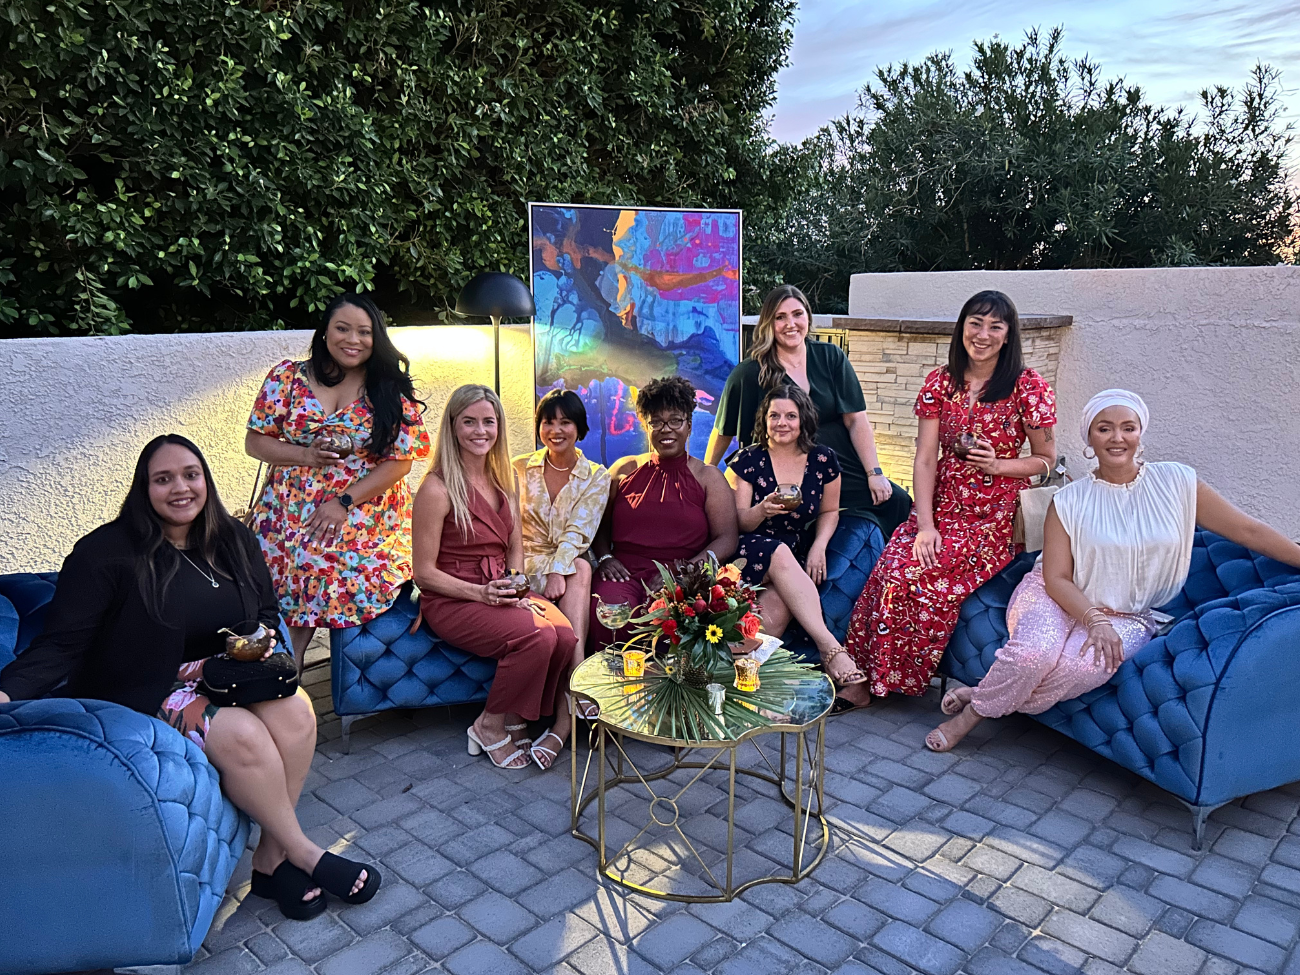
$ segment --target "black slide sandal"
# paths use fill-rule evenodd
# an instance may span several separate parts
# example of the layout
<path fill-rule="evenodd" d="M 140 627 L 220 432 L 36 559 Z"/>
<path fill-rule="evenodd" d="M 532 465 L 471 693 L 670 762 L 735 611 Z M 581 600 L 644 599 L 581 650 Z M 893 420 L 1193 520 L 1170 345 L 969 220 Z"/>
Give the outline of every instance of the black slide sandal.
<path fill-rule="evenodd" d="M 324 892 L 311 900 L 305 901 L 301 898 L 307 890 L 321 886 L 303 871 L 286 860 L 270 875 L 253 870 L 250 893 L 256 896 L 276 901 L 281 913 L 287 918 L 295 920 L 308 920 L 317 916 L 326 909 L 326 897 Z"/>
<path fill-rule="evenodd" d="M 361 904 L 370 900 L 376 893 L 381 883 L 381 874 L 371 865 L 349 860 L 325 851 L 314 869 L 311 878 L 315 885 L 350 904 Z M 367 878 L 361 890 L 353 895 L 352 890 L 362 870 L 366 870 Z"/>

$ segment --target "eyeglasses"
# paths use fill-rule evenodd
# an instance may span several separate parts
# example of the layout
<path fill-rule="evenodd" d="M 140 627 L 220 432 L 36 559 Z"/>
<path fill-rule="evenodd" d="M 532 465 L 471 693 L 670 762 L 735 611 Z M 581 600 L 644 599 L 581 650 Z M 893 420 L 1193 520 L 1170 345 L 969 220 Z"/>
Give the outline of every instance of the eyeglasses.
<path fill-rule="evenodd" d="M 671 417 L 655 417 L 649 418 L 646 422 L 648 427 L 654 431 L 667 431 L 676 432 L 682 430 L 688 422 L 688 418 L 680 415 Z"/>

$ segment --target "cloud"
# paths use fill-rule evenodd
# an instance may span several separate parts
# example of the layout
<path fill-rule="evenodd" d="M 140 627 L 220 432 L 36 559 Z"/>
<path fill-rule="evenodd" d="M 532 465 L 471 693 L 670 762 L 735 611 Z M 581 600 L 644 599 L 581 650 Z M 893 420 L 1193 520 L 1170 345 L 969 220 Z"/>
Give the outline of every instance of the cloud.
<path fill-rule="evenodd" d="M 1129 83 L 1140 85 L 1155 102 L 1197 108 L 1200 89 L 1217 84 L 1241 86 L 1257 61 L 1284 69 L 1283 82 L 1290 93 L 1284 116 L 1300 119 L 1300 13 L 1300 0 L 1270 0 L 1192 5 L 1182 0 L 1092 0 L 1088 4 L 1059 0 L 973 0 L 964 4 L 946 0 L 808 0 L 801 4 L 789 68 L 781 73 L 772 134 L 787 141 L 800 138 L 856 105 L 856 93 L 873 77 L 875 67 L 904 60 L 916 61 L 937 50 L 952 50 L 959 64 L 968 61 L 972 40 L 998 35 L 1017 41 L 1028 28 L 1065 26 L 1065 53 L 1075 57 L 1086 54 L 1101 64 L 1105 77 L 1124 76 Z"/>

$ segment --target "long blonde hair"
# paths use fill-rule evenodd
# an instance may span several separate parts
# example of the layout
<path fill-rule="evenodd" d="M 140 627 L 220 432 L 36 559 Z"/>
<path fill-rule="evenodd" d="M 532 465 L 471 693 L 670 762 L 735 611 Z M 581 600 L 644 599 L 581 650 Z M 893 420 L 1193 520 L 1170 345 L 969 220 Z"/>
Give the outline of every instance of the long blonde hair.
<path fill-rule="evenodd" d="M 437 439 L 428 473 L 435 473 L 442 479 L 450 499 L 454 522 L 466 540 L 474 533 L 469 507 L 468 484 L 454 428 L 457 419 L 466 409 L 485 399 L 493 405 L 497 423 L 497 438 L 486 459 L 485 469 L 490 479 L 506 496 L 510 504 L 514 504 L 514 481 L 507 439 L 504 412 L 500 399 L 492 389 L 479 384 L 467 384 L 456 389 L 451 395 L 442 414 Z"/>
<path fill-rule="evenodd" d="M 754 330 L 750 355 L 759 365 L 759 385 L 766 390 L 775 387 L 785 372 L 778 359 L 774 325 L 774 320 L 781 303 L 793 297 L 804 306 L 810 330 L 812 326 L 812 313 L 808 300 L 801 290 L 792 285 L 784 284 L 776 287 L 768 293 L 760 309 L 759 318 Z"/>

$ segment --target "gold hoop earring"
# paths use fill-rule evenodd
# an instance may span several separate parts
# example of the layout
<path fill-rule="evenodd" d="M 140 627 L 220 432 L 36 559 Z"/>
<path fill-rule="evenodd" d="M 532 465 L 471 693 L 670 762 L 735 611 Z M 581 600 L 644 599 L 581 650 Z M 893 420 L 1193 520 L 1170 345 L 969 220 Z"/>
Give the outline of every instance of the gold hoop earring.
<path fill-rule="evenodd" d="M 1095 449 L 1090 445 L 1086 445 L 1083 449 L 1083 455 L 1087 460 L 1095 459 L 1097 455 Z"/>

